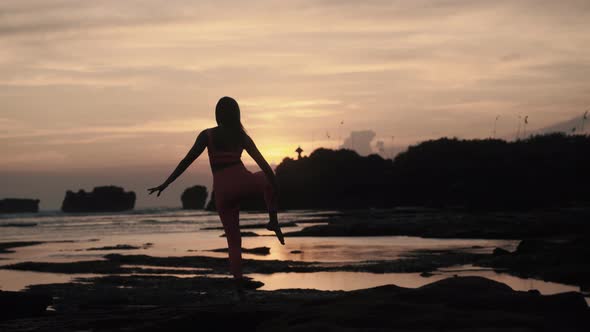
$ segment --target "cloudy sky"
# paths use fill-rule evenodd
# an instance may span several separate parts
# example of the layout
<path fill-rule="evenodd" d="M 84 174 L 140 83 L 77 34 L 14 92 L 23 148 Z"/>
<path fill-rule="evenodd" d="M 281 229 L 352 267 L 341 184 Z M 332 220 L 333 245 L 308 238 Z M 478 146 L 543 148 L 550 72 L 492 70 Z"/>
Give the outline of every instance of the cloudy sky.
<path fill-rule="evenodd" d="M 301 145 L 305 154 L 320 146 L 339 147 L 352 131 L 372 130 L 383 151 L 439 136 L 489 137 L 498 114 L 498 137 L 516 132 L 518 117 L 528 115 L 530 131 L 579 117 L 590 105 L 590 2 L 586 0 L 434 1 L 413 0 L 401 1 L 256 1 L 223 0 L 207 1 L 46 1 L 2 0 L 0 4 L 0 179 L 0 197 L 40 197 L 44 208 L 58 208 L 65 189 L 92 189 L 94 185 L 119 184 L 140 192 L 163 181 L 192 144 L 201 129 L 215 125 L 213 111 L 216 101 L 225 94 L 236 98 L 242 109 L 243 123 L 270 162 L 277 164 Z M 140 194 L 137 206 L 180 205 L 178 194 L 187 184 L 211 184 L 205 156 L 160 200 Z"/>

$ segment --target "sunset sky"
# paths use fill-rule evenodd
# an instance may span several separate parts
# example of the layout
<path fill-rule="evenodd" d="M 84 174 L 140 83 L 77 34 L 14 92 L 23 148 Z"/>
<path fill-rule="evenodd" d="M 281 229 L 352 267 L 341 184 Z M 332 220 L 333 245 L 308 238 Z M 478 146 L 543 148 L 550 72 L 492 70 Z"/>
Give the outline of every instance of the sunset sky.
<path fill-rule="evenodd" d="M 320 146 L 337 148 L 352 131 L 374 131 L 373 147 L 381 140 L 388 152 L 423 140 L 442 136 L 489 137 L 498 114 L 498 136 L 508 137 L 516 131 L 518 116 L 529 116 L 529 131 L 580 117 L 590 106 L 590 1 L 521 0 L 499 1 L 369 1 L 223 1 L 42 1 L 4 0 L 0 2 L 0 183 L 0 197 L 40 197 L 42 209 L 58 209 L 65 190 L 90 189 L 95 185 L 116 184 L 138 192 L 137 206 L 179 206 L 179 193 L 191 184 L 211 185 L 207 156 L 203 156 L 160 199 L 145 196 L 145 188 L 162 183 L 190 147 L 201 129 L 214 126 L 214 105 L 224 95 L 233 96 L 241 106 L 243 123 L 269 161 L 275 165 L 301 145 L 306 154 Z"/>

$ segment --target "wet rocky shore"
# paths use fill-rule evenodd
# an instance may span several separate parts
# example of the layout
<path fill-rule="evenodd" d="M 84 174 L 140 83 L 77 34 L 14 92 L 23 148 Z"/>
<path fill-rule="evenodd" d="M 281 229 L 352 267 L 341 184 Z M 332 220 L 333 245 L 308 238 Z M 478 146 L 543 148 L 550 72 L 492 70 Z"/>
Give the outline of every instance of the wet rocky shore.
<path fill-rule="evenodd" d="M 553 209 L 530 211 L 472 211 L 461 209 L 453 210 L 417 208 L 411 208 L 368 210 L 359 210 L 345 211 L 326 216 L 323 224 L 306 227 L 298 231 L 286 232 L 285 236 L 306 236 L 322 237 L 345 236 L 379 236 L 396 235 L 415 236 L 431 238 L 465 238 L 498 239 L 557 238 L 567 238 L 590 234 L 590 208 Z"/>
<path fill-rule="evenodd" d="M 479 277 L 460 277 L 445 279 L 414 289 L 390 285 L 349 292 L 331 292 L 312 290 L 293 290 L 259 291 L 254 289 L 259 286 L 254 280 L 250 284 L 244 301 L 237 301 L 231 292 L 231 281 L 226 278 L 197 277 L 189 278 L 138 276 L 121 277 L 108 276 L 81 280 L 77 283 L 41 285 L 31 287 L 24 293 L 33 296 L 52 295 L 54 311 L 39 313 L 33 317 L 0 320 L 0 329 L 8 331 L 140 331 L 204 329 L 254 331 L 300 331 L 305 329 L 335 331 L 401 331 L 467 331 L 585 331 L 589 323 L 588 307 L 580 294 L 574 292 L 545 296 L 532 292 L 514 291 L 504 284 Z"/>
<path fill-rule="evenodd" d="M 76 277 L 71 282 L 31 286 L 21 292 L 0 292 L 0 303 L 4 309 L 0 318 L 0 331 L 77 331 L 81 330 L 104 331 L 186 330 L 207 326 L 220 330 L 236 328 L 246 331 L 352 330 L 491 331 L 584 331 L 588 328 L 590 313 L 582 292 L 542 295 L 537 291 L 516 291 L 501 283 L 480 277 L 451 277 L 416 288 L 405 288 L 392 285 L 353 291 L 324 291 L 305 289 L 260 290 L 262 282 L 249 279 L 245 300 L 239 301 L 235 296 L 227 270 L 227 258 L 205 256 L 182 256 L 166 257 L 121 253 L 105 253 L 101 259 L 88 261 L 0 263 L 2 269 L 70 274 L 89 274 L 93 277 Z M 443 237 L 513 238 L 519 234 L 520 244 L 513 252 L 498 248 L 492 252 L 482 252 L 468 248 L 449 250 L 415 250 L 397 259 L 334 263 L 287 260 L 244 259 L 245 274 L 270 274 L 288 272 L 359 272 L 378 273 L 415 272 L 427 277 L 439 269 L 465 265 L 485 267 L 522 277 L 530 277 L 580 286 L 583 292 L 589 292 L 590 254 L 585 209 L 562 212 L 480 214 L 463 212 L 435 213 L 428 211 L 401 210 L 335 213 L 326 217 L 324 225 L 312 225 L 287 236 L 321 236 L 382 235 L 386 234 Z M 8 254 L 22 246 L 35 246 L 43 241 L 0 242 L 0 250 Z M 261 247 L 248 249 L 265 255 L 271 249 Z M 127 243 L 96 249 L 131 248 Z M 251 226 L 252 232 L 265 225 Z M 542 227 L 552 227 L 552 232 Z"/>

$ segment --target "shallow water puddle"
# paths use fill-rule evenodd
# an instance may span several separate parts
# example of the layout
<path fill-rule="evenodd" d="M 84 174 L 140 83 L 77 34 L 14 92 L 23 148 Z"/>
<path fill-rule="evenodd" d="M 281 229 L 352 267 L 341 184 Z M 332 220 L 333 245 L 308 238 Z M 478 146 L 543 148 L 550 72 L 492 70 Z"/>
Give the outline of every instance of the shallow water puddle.
<path fill-rule="evenodd" d="M 416 288 L 440 280 L 455 276 L 480 276 L 506 284 L 513 289 L 520 291 L 537 290 L 542 294 L 546 295 L 572 291 L 581 292 L 580 287 L 576 286 L 533 279 L 526 279 L 502 273 L 498 273 L 492 270 L 468 265 L 439 270 L 429 277 L 424 277 L 417 273 L 399 273 L 377 274 L 365 272 L 323 272 L 301 273 L 275 273 L 270 275 L 258 274 L 249 274 L 248 276 L 265 284 L 260 290 L 297 289 L 314 289 L 330 291 L 341 290 L 347 291 L 375 287 L 390 284 L 407 288 Z M 590 306 L 590 298 L 586 296 L 586 301 Z"/>
<path fill-rule="evenodd" d="M 0 290 L 7 291 L 20 291 L 30 285 L 64 283 L 68 283 L 72 281 L 76 278 L 90 278 L 100 276 L 96 274 L 71 274 L 51 273 L 27 271 L 5 270 L 3 268 L 0 272 L 1 277 L 0 282 Z"/>

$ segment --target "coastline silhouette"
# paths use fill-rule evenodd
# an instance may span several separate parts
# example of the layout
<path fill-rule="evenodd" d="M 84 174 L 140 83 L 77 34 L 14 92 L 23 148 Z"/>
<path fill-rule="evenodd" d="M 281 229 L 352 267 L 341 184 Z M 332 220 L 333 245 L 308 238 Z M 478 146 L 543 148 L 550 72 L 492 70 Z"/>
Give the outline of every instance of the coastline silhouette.
<path fill-rule="evenodd" d="M 362 156 L 352 150 L 343 149 L 337 150 L 318 148 L 305 157 L 285 158 L 275 169 L 278 183 L 284 192 L 280 197 L 279 204 L 284 210 L 305 209 L 336 209 L 340 210 L 418 206 L 430 208 L 461 208 L 486 211 L 497 210 L 523 210 L 553 207 L 586 206 L 590 203 L 590 179 L 587 175 L 590 163 L 590 139 L 590 135 L 567 135 L 559 133 L 532 136 L 518 141 L 508 141 L 500 139 L 473 139 L 441 138 L 421 142 L 400 153 L 393 159 L 386 159 L 376 154 Z"/>
<path fill-rule="evenodd" d="M 242 199 L 256 193 L 263 193 L 269 216 L 269 221 L 265 228 L 274 231 L 280 243 L 284 245 L 284 238 L 278 222 L 278 214 L 277 197 L 279 193 L 278 186 L 274 172 L 242 125 L 240 118 L 240 109 L 236 100 L 228 96 L 220 98 L 216 106 L 215 115 L 218 126 L 201 131 L 192 147 L 165 182 L 158 186 L 148 189 L 150 195 L 157 191 L 157 197 L 196 160 L 207 147 L 213 178 L 213 189 L 215 193 L 215 204 L 225 231 L 228 247 L 230 270 L 234 278 L 236 290 L 239 297 L 243 298 L 245 281 L 242 272 L 241 239 L 239 220 L 240 203 Z M 255 161 L 262 171 L 253 173 L 246 169 L 241 160 L 241 154 L 244 149 Z"/>

